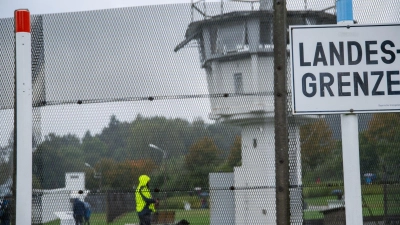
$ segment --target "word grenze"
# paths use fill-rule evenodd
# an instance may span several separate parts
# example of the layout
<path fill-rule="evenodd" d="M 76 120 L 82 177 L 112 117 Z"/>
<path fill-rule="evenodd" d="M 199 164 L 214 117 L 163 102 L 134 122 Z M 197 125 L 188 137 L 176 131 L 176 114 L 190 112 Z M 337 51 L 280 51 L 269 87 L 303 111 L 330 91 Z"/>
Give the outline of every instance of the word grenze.
<path fill-rule="evenodd" d="M 362 95 L 366 96 L 370 95 L 374 96 L 379 95 L 400 95 L 400 91 L 399 70 L 391 70 L 387 71 L 379 70 L 373 70 L 369 71 L 349 72 L 344 71 L 334 74 L 327 72 L 320 72 L 316 74 L 309 72 L 302 75 L 302 92 L 305 97 L 313 97 L 319 94 L 321 97 L 330 96 L 334 96 L 333 88 L 336 88 L 338 96 L 357 96 Z M 335 64 L 348 67 L 365 63 L 367 69 L 368 65 L 389 64 L 393 64 L 396 59 L 396 55 L 400 53 L 400 49 L 396 49 L 394 43 L 389 40 L 385 40 L 379 43 L 374 40 L 366 41 L 361 43 L 356 41 L 338 42 L 339 43 L 330 42 L 324 48 L 322 42 L 316 42 L 314 58 L 305 58 L 304 49 L 308 49 L 315 46 L 306 46 L 302 43 L 299 43 L 300 67 L 309 67 L 334 66 Z M 386 88 L 382 88 L 382 84 L 386 84 Z M 319 83 L 317 80 L 317 75 L 319 79 Z"/>

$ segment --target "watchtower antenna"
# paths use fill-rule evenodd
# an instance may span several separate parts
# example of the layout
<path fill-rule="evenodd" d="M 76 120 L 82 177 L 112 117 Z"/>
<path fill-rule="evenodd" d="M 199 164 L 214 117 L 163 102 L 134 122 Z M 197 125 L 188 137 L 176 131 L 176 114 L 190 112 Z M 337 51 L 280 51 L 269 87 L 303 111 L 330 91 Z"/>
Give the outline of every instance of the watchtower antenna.
<path fill-rule="evenodd" d="M 203 18 L 202 17 L 203 20 L 208 19 L 215 15 L 208 14 L 206 0 L 191 0 L 191 22 L 195 22 L 195 14 L 196 12 L 200 14 Z M 250 3 L 251 5 L 251 9 L 253 12 L 254 8 L 254 3 L 259 3 L 259 10 L 272 10 L 273 6 L 273 0 L 229 0 L 227 1 L 239 2 L 243 2 Z M 220 0 L 220 15 L 224 14 L 224 0 Z"/>

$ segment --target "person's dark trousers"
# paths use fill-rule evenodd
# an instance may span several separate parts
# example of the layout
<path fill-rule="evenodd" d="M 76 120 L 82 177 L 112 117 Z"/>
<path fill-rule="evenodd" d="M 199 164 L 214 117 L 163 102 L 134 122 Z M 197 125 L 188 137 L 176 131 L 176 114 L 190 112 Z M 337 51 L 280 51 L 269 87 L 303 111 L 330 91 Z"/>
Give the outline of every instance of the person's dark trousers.
<path fill-rule="evenodd" d="M 75 225 L 83 225 L 83 215 L 76 215 L 75 218 Z"/>
<path fill-rule="evenodd" d="M 0 223 L 0 225 L 10 225 L 10 220 L 2 220 Z"/>
<path fill-rule="evenodd" d="M 84 224 L 85 225 L 90 225 L 90 220 L 89 219 L 85 219 Z"/>
<path fill-rule="evenodd" d="M 151 225 L 151 214 L 147 214 L 143 215 L 139 215 L 140 223 L 140 225 Z"/>

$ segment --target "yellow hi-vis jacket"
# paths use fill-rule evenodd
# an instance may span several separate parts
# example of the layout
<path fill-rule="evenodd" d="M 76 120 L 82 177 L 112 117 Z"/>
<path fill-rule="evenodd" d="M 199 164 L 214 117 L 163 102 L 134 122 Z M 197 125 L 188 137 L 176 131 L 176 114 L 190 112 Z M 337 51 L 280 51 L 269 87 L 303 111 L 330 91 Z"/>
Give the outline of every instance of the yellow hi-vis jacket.
<path fill-rule="evenodd" d="M 143 211 L 144 210 L 150 210 L 154 212 L 156 211 L 155 208 L 154 204 L 155 200 L 153 199 L 152 198 L 150 191 L 147 185 L 147 184 L 150 180 L 150 177 L 146 175 L 141 175 L 139 178 L 139 184 L 135 192 L 136 207 L 136 211 L 139 213 Z"/>

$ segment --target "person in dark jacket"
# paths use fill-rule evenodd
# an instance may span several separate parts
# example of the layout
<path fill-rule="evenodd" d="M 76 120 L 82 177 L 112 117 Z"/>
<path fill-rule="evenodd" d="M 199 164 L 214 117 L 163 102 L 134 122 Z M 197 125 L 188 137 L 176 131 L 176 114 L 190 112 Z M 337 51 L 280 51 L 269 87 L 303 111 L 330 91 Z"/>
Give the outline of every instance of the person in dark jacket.
<path fill-rule="evenodd" d="M 85 206 L 83 202 L 77 198 L 74 199 L 73 208 L 73 216 L 75 220 L 75 225 L 83 225 L 85 210 Z"/>
<path fill-rule="evenodd" d="M 11 205 L 9 200 L 5 198 L 1 204 L 0 211 L 0 218 L 1 220 L 0 225 L 10 225 L 11 215 Z"/>
<path fill-rule="evenodd" d="M 155 206 L 155 204 L 158 204 L 158 200 L 152 198 L 148 185 L 149 185 L 150 177 L 146 175 L 141 175 L 139 178 L 139 184 L 135 191 L 136 209 L 140 221 L 140 225 L 150 225 L 151 223 L 151 213 L 156 211 Z"/>

